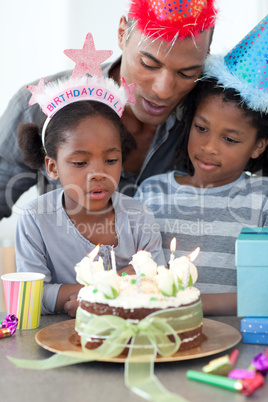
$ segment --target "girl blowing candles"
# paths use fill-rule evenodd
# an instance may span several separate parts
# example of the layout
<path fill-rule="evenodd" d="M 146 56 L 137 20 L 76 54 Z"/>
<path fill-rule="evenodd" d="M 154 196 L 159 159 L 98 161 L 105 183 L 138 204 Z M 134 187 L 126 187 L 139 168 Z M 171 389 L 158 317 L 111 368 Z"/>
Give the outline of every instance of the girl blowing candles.
<path fill-rule="evenodd" d="M 243 226 L 261 227 L 268 225 L 268 179 L 254 176 L 250 177 L 245 171 L 255 172 L 260 167 L 263 154 L 267 152 L 268 132 L 268 87 L 266 79 L 268 71 L 264 53 L 259 49 L 268 47 L 267 16 L 233 49 L 224 58 L 220 56 L 209 56 L 205 66 L 204 76 L 185 103 L 184 134 L 181 138 L 180 150 L 184 150 L 184 160 L 188 168 L 188 174 L 183 175 L 175 171 L 148 179 L 143 182 L 135 197 L 149 206 L 153 211 L 161 229 L 164 251 L 168 262 L 169 255 L 169 242 L 172 237 L 176 236 L 178 245 L 177 256 L 186 254 L 198 245 L 201 251 L 198 257 L 198 282 L 194 285 L 201 290 L 204 314 L 236 314 L 236 286 L 235 241 Z"/>
<path fill-rule="evenodd" d="M 117 267 L 119 271 L 128 266 L 133 254 L 142 249 L 150 251 L 154 259 L 160 264 L 165 263 L 161 245 L 161 237 L 154 224 L 153 213 L 143 213 L 141 204 L 131 198 L 116 192 L 122 168 L 122 159 L 133 146 L 133 140 L 126 131 L 120 119 L 124 106 L 128 100 L 133 101 L 132 92 L 133 85 L 127 86 L 123 79 L 120 89 L 112 80 L 97 76 L 89 77 L 84 76 L 87 72 L 99 75 L 99 64 L 92 38 L 88 35 L 85 42 L 90 48 L 93 60 L 89 61 L 86 69 L 84 59 L 81 65 L 82 56 L 77 56 L 75 69 L 71 78 L 60 82 L 45 84 L 41 79 L 38 86 L 28 88 L 32 93 L 31 104 L 38 102 L 48 116 L 45 122 L 40 136 L 38 127 L 33 124 L 20 125 L 18 133 L 20 147 L 23 153 L 25 161 L 32 169 L 38 169 L 45 159 L 47 175 L 54 180 L 60 180 L 62 188 L 43 195 L 24 207 L 18 222 L 16 238 L 16 256 L 17 270 L 41 272 L 45 274 L 42 313 L 51 313 L 66 310 L 70 316 L 75 316 L 77 305 L 76 296 L 81 287 L 76 281 L 74 266 L 100 242 L 99 255 L 102 257 L 105 269 L 111 268 L 111 249 L 114 249 Z"/>

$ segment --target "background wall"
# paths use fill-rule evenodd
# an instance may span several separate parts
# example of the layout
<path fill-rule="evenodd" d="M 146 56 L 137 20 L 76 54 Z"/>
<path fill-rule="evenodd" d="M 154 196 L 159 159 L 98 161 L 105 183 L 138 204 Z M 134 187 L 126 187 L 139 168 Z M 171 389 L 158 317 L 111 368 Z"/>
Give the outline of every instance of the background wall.
<path fill-rule="evenodd" d="M 1 95 L 0 100 L 0 116 L 7 106 L 10 98 L 19 87 L 36 79 L 58 71 L 74 67 L 73 62 L 62 53 L 65 48 L 81 48 L 85 37 L 88 32 L 93 33 L 96 49 L 110 49 L 114 50 L 113 59 L 119 55 L 120 51 L 117 45 L 117 27 L 121 15 L 127 11 L 127 0 L 66 0 L 17 0 L 7 1 L 1 0 L 0 27 L 0 47 L 1 51 L 0 80 Z M 263 18 L 268 12 L 268 0 L 217 0 L 220 11 L 212 46 L 212 53 L 227 52 Z M 0 242 L 13 242 L 17 215 L 14 213 L 11 217 L 0 222 Z M 23 195 L 18 202 L 19 206 L 37 196 L 35 187 Z"/>

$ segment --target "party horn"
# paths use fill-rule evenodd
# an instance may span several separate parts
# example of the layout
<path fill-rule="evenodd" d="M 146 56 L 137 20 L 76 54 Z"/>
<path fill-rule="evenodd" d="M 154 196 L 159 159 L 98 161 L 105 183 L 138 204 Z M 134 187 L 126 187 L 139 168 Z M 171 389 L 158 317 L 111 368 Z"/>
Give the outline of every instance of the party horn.
<path fill-rule="evenodd" d="M 251 379 L 240 380 L 232 379 L 222 376 L 213 374 L 209 374 L 192 370 L 188 370 L 186 374 L 187 378 L 191 380 L 194 380 L 208 384 L 224 388 L 229 390 L 241 392 L 245 395 L 249 395 L 253 393 L 257 389 L 264 385 L 264 378 L 260 373 L 256 373 L 255 377 Z"/>

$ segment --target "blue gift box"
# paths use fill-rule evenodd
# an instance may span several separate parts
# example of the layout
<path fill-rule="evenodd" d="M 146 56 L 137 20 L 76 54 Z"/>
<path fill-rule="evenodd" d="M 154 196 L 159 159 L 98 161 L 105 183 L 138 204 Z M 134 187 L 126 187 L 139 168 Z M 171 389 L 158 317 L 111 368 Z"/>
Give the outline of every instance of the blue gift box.
<path fill-rule="evenodd" d="M 243 228 L 236 241 L 236 246 L 235 255 L 237 270 L 237 315 L 241 317 L 268 317 L 268 227 L 262 228 Z"/>
<path fill-rule="evenodd" d="M 245 318 L 241 320 L 241 328 L 242 338 L 244 343 L 248 343 L 263 344 L 268 345 L 268 318 L 256 318 L 250 317 L 252 318 Z"/>

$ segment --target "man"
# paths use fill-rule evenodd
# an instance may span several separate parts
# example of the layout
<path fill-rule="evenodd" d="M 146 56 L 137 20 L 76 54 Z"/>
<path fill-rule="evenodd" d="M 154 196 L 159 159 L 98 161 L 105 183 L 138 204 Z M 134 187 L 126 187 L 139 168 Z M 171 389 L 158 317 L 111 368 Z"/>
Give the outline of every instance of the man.
<path fill-rule="evenodd" d="M 210 46 L 215 18 L 214 0 L 176 1 L 169 4 L 166 0 L 132 0 L 127 21 L 125 17 L 121 17 L 118 33 L 118 40 L 123 57 L 112 65 L 106 65 L 103 69 L 103 76 L 108 75 L 120 84 L 120 77 L 124 77 L 128 85 L 135 82 L 136 86 L 133 94 L 137 104 L 126 107 L 122 120 L 136 141 L 136 148 L 131 152 L 123 166 L 119 190 L 132 196 L 138 185 L 147 177 L 173 169 L 175 157 L 177 140 L 179 135 L 178 128 L 180 113 L 179 105 L 193 88 L 201 74 L 204 61 Z M 32 170 L 23 163 L 16 135 L 18 124 L 25 122 L 41 123 L 44 116 L 38 105 L 32 106 L 28 105 L 31 94 L 26 88 L 22 88 L 12 99 L 0 121 L 0 219 L 10 215 L 12 206 L 22 193 L 37 183 L 41 193 L 53 189 L 54 185 L 49 180 L 43 167 L 39 172 Z M 57 75 L 46 77 L 47 82 L 54 80 L 58 77 L 68 76 L 70 72 L 62 72 Z M 32 84 L 37 85 L 38 81 Z"/>

